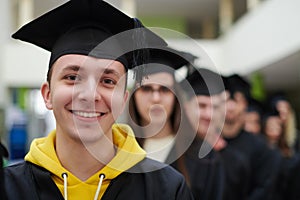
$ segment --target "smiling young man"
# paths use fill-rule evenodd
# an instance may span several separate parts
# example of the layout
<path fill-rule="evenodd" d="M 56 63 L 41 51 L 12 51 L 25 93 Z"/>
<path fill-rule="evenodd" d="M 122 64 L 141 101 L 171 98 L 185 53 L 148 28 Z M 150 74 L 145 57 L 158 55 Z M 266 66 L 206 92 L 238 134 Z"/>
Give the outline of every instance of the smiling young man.
<path fill-rule="evenodd" d="M 44 138 L 35 139 L 32 143 L 29 151 L 25 158 L 25 162 L 5 168 L 5 191 L 9 200 L 38 200 L 69 199 L 73 200 L 126 199 L 193 199 L 182 176 L 170 167 L 146 158 L 146 153 L 139 146 L 130 127 L 115 123 L 116 119 L 123 110 L 128 94 L 126 88 L 127 70 L 135 67 L 134 58 L 132 46 L 135 42 L 145 45 L 138 48 L 166 45 L 162 39 L 147 29 L 122 33 L 135 28 L 137 24 L 142 27 L 138 21 L 129 17 L 110 5 L 100 0 L 72 0 L 27 24 L 15 33 L 12 37 L 34 44 L 51 52 L 47 81 L 42 84 L 41 91 L 46 107 L 54 113 L 56 120 L 56 129 Z M 144 37 L 133 37 L 140 33 Z M 135 38 L 146 41 L 135 41 Z"/>

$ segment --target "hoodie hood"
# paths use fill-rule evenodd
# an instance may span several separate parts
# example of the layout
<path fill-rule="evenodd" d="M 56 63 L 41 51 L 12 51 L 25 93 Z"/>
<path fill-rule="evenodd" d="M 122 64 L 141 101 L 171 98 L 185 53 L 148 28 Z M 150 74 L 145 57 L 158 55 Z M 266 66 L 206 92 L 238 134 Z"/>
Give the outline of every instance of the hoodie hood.
<path fill-rule="evenodd" d="M 68 193 L 68 198 L 73 200 L 78 199 L 93 199 L 100 181 L 101 183 L 101 188 L 99 198 L 100 199 L 111 181 L 113 179 L 123 172 L 131 168 L 145 158 L 146 153 L 138 144 L 132 130 L 129 126 L 121 124 L 114 124 L 112 130 L 113 138 L 113 142 L 116 147 L 116 156 L 104 167 L 85 181 L 81 181 L 62 166 L 56 154 L 55 147 L 55 143 L 56 131 L 52 131 L 47 137 L 36 139 L 32 142 L 29 153 L 25 156 L 25 160 L 42 167 L 51 172 L 52 178 L 60 190 L 62 194 L 66 195 L 64 191 L 67 181 Z M 104 174 L 106 178 L 99 180 L 100 174 Z M 64 180 L 62 174 L 67 174 L 67 179 Z"/>

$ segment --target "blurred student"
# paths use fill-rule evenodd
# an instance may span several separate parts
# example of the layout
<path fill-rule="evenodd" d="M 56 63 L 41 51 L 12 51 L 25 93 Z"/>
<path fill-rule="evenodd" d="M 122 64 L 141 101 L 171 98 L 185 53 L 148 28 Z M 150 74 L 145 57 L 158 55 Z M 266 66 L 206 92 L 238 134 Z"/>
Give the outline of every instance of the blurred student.
<path fill-rule="evenodd" d="M 175 70 L 186 64 L 187 62 L 179 51 L 169 48 L 165 48 L 163 49 L 151 49 L 149 56 L 149 63 L 146 64 L 145 74 L 147 74 L 145 79 L 141 82 L 135 82 L 131 92 L 129 103 L 129 123 L 139 135 L 136 135 L 138 143 L 146 150 L 148 157 L 165 163 L 175 143 L 175 138 L 179 129 L 181 121 L 182 108 L 180 106 L 182 92 L 179 91 L 179 86 L 175 78 Z"/>
<path fill-rule="evenodd" d="M 246 111 L 248 104 L 248 100 L 250 97 L 250 85 L 247 81 L 237 74 L 233 74 L 224 78 L 226 90 L 229 92 L 230 96 L 226 102 L 226 111 L 225 122 L 222 131 L 222 133 L 228 144 L 230 146 L 237 151 L 243 154 L 243 156 L 249 161 L 250 171 L 251 175 L 247 192 L 247 199 L 255 200 L 268 199 L 272 199 L 275 183 L 279 168 L 278 167 L 280 161 L 277 156 L 268 147 L 265 143 L 262 138 L 254 136 L 254 135 L 244 130 L 245 118 Z"/>
<path fill-rule="evenodd" d="M 183 99 L 183 94 L 174 76 L 174 69 L 184 66 L 180 60 L 181 54 L 177 54 L 168 52 L 162 52 L 155 54 L 150 52 L 150 58 L 153 66 L 147 70 L 149 74 L 140 86 L 136 85 L 129 103 L 129 112 L 133 123 L 132 127 L 143 130 L 141 131 L 144 135 L 138 140 L 147 152 L 148 156 L 165 163 L 170 164 L 184 175 L 188 184 L 191 189 L 195 199 L 222 199 L 223 193 L 222 189 L 224 185 L 222 181 L 223 175 L 220 166 L 220 159 L 213 152 L 204 157 L 199 157 L 200 146 L 204 143 L 202 138 L 201 140 L 198 136 L 194 137 L 196 133 L 194 127 L 198 123 L 198 119 L 189 120 L 186 115 Z M 162 64 L 166 65 L 165 69 L 158 66 Z M 197 111 L 199 107 L 194 107 L 193 111 Z M 148 133 L 157 133 L 155 136 Z"/>
<path fill-rule="evenodd" d="M 273 149 L 277 149 L 279 148 L 283 155 L 287 156 L 290 155 L 290 152 L 288 152 L 286 139 L 284 138 L 283 129 L 283 123 L 281 119 L 280 118 L 278 113 L 266 113 L 264 117 L 263 124 L 263 129 L 262 133 L 264 134 L 268 145 Z"/>
<path fill-rule="evenodd" d="M 298 156 L 294 154 L 294 149 L 288 145 L 287 137 L 285 135 L 283 122 L 280 117 L 278 112 L 275 110 L 271 110 L 265 114 L 263 122 L 263 135 L 264 135 L 268 145 L 276 152 L 281 159 L 280 168 L 276 182 L 276 187 L 275 194 L 277 194 L 274 200 L 286 199 L 286 197 L 290 196 L 289 188 L 294 186 L 289 185 L 293 177 L 296 174 L 292 173 L 296 165 L 297 167 Z"/>
<path fill-rule="evenodd" d="M 295 152 L 299 152 L 300 148 L 300 135 L 299 131 L 296 126 L 296 116 L 294 111 L 290 103 L 286 97 L 283 92 L 277 92 L 270 97 L 269 104 L 271 108 L 270 109 L 279 113 L 279 116 L 282 121 L 283 125 L 283 133 L 287 143 L 288 147 L 292 149 L 293 152 L 290 153 L 294 154 Z"/>
<path fill-rule="evenodd" d="M 186 110 L 190 119 L 194 118 L 198 119 L 197 138 L 198 138 L 207 142 L 211 145 L 212 150 L 220 159 L 220 164 L 222 171 L 216 178 L 219 185 L 223 185 L 223 190 L 222 199 L 227 200 L 239 200 L 246 199 L 246 195 L 249 178 L 249 173 L 248 164 L 243 155 L 233 150 L 222 137 L 221 132 L 224 123 L 225 111 L 225 105 L 228 95 L 225 90 L 222 77 L 218 74 L 208 69 L 200 68 L 187 77 L 188 84 L 190 84 L 196 95 L 189 94 L 187 103 L 186 104 Z M 193 148 L 200 150 L 200 146 L 196 146 Z M 198 114 L 195 110 L 199 110 Z"/>
<path fill-rule="evenodd" d="M 245 131 L 252 133 L 256 135 L 260 135 L 262 131 L 262 120 L 263 112 L 262 103 L 252 98 L 250 98 L 245 117 L 245 128 L 244 126 Z"/>

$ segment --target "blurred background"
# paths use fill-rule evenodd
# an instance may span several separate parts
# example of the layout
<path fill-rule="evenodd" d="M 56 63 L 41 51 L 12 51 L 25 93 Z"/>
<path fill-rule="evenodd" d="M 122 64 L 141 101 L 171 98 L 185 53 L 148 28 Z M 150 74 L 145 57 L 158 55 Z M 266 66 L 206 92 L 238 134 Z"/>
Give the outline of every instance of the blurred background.
<path fill-rule="evenodd" d="M 270 94 L 277 91 L 285 92 L 293 107 L 298 117 L 300 113 L 300 5 L 300 0 L 152 0 L 106 0 L 132 17 L 139 17 L 145 26 L 163 28 L 167 30 L 164 37 L 172 47 L 182 51 L 187 51 L 199 57 L 195 62 L 200 67 L 210 67 L 203 59 L 203 53 L 199 49 L 204 50 L 219 73 L 226 75 L 236 73 L 246 78 L 253 86 L 253 95 L 260 100 L 264 100 Z M 0 136 L 3 143 L 9 148 L 11 159 L 21 159 L 27 151 L 30 143 L 33 138 L 45 135 L 54 128 L 55 123 L 51 112 L 47 111 L 41 98 L 39 90 L 41 83 L 45 81 L 49 57 L 49 53 L 44 50 L 29 44 L 17 41 L 11 39 L 11 34 L 24 24 L 51 9 L 65 2 L 61 0 L 1 0 L 0 11 L 0 95 Z M 299 116 L 297 122 L 299 127 Z"/>

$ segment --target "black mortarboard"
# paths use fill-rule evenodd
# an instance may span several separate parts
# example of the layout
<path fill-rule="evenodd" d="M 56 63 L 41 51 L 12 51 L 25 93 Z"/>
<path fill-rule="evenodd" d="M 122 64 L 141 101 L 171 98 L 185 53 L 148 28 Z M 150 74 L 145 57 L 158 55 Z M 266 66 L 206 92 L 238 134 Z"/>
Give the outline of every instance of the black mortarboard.
<path fill-rule="evenodd" d="M 276 116 L 274 117 L 279 117 L 279 112 L 277 110 L 271 109 L 272 110 L 268 110 L 265 112 L 264 113 L 262 116 L 262 122 L 263 126 L 265 126 L 266 122 L 268 119 L 268 118 L 272 117 Z"/>
<path fill-rule="evenodd" d="M 270 108 L 268 109 L 272 109 L 277 110 L 277 106 L 276 106 L 279 101 L 287 101 L 288 103 L 288 100 L 284 92 L 282 91 L 278 91 L 271 95 L 270 96 L 268 101 L 269 105 Z"/>
<path fill-rule="evenodd" d="M 188 75 L 186 79 L 181 82 L 181 85 L 185 91 L 188 91 L 186 84 L 186 80 L 188 83 L 192 88 L 195 95 L 202 95 L 209 96 L 219 94 L 225 90 L 222 77 L 218 74 L 208 69 L 204 68 L 200 68 L 196 70 L 192 73 L 193 74 Z M 187 94 L 190 95 L 194 95 L 192 94 Z"/>
<path fill-rule="evenodd" d="M 101 0 L 71 0 L 66 3 L 54 9 L 25 25 L 14 34 L 11 37 L 22 40 L 34 44 L 51 52 L 49 66 L 49 70 L 53 63 L 61 56 L 67 54 L 80 54 L 120 61 L 127 68 L 131 68 L 135 66 L 133 54 L 129 52 L 139 48 L 158 46 L 167 46 L 164 40 L 143 26 L 137 19 L 131 18 L 109 4 Z"/>
<path fill-rule="evenodd" d="M 146 64 L 145 73 L 146 75 L 149 74 L 157 73 L 162 72 L 167 72 L 173 74 L 174 74 L 175 70 L 176 70 L 184 66 L 189 64 L 189 55 L 184 52 L 173 49 L 169 47 L 163 47 L 161 48 L 152 48 L 148 49 L 149 53 L 149 56 L 144 63 Z"/>
<path fill-rule="evenodd" d="M 237 74 L 234 74 L 226 77 L 224 77 L 225 81 L 224 79 L 225 88 L 230 92 L 231 98 L 232 98 L 235 92 L 240 92 L 244 95 L 247 100 L 249 100 L 251 96 L 250 93 L 251 86 L 250 85 L 246 80 Z"/>
<path fill-rule="evenodd" d="M 247 112 L 256 112 L 262 117 L 264 113 L 263 103 L 253 98 L 250 98 L 249 101 L 247 109 Z"/>

